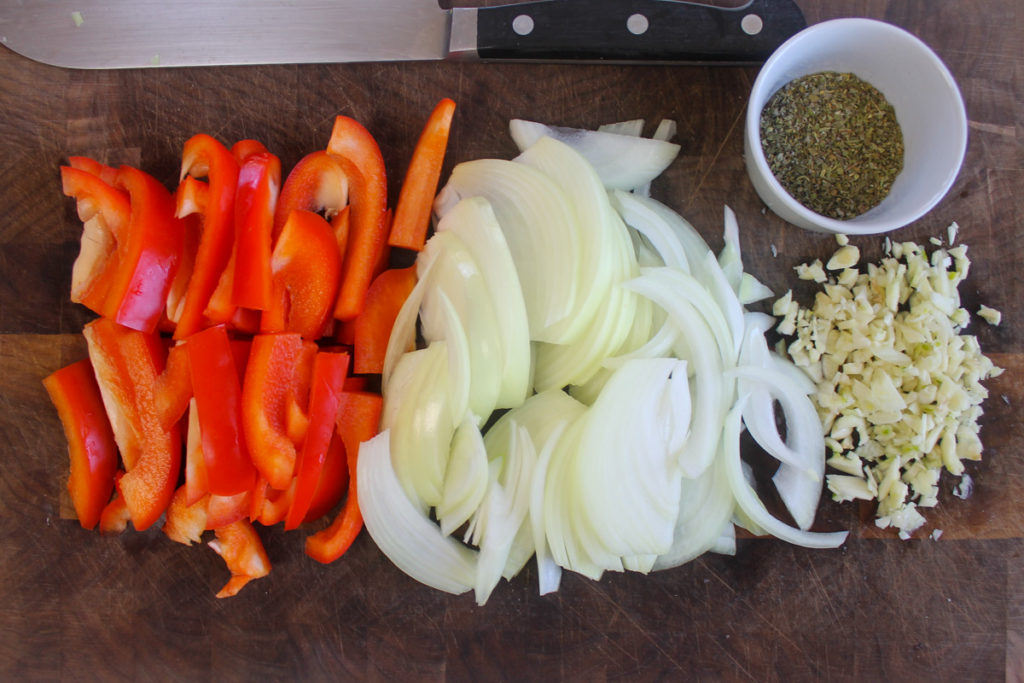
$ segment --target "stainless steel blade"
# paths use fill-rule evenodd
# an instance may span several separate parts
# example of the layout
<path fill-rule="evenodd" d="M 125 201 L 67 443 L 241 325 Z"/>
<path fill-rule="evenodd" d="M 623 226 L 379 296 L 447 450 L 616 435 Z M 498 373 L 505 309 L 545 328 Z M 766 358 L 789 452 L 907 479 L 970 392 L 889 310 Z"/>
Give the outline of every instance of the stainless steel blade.
<path fill-rule="evenodd" d="M 431 60 L 447 57 L 451 11 L 441 9 L 435 0 L 2 0 L 0 7 L 0 42 L 34 60 L 62 67 L 97 68 L 374 61 Z"/>

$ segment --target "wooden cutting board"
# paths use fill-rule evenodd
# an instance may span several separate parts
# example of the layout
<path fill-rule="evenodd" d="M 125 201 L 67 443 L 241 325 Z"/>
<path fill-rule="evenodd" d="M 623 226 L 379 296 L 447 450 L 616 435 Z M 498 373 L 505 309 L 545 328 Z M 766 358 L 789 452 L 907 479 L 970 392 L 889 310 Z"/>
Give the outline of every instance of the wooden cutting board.
<path fill-rule="evenodd" d="M 61 427 L 39 381 L 48 373 L 85 355 L 80 330 L 91 315 L 68 302 L 70 272 L 80 233 L 72 202 L 61 195 L 57 168 L 71 153 L 140 166 L 173 188 L 182 144 L 192 133 L 207 132 L 226 142 L 248 137 L 260 138 L 289 167 L 304 154 L 325 145 L 335 114 L 353 115 L 378 136 L 395 190 L 424 119 L 436 100 L 447 95 L 458 103 L 446 173 L 456 161 L 515 153 L 506 128 L 512 116 L 583 127 L 632 118 L 677 120 L 683 154 L 653 188 L 654 195 L 685 215 L 718 250 L 725 203 L 738 213 L 746 267 L 780 294 L 794 284 L 793 265 L 832 253 L 834 240 L 785 225 L 763 208 L 747 180 L 742 161 L 742 117 L 756 68 L 483 65 L 479 64 L 325 65 L 85 72 L 44 67 L 0 48 L 0 432 L 4 449 L 0 481 L 0 679 L 307 680 L 369 679 L 644 680 L 1024 680 L 1024 469 L 1021 421 L 1024 290 L 1024 154 L 1024 48 L 1017 0 L 837 0 L 805 8 L 810 22 L 841 16 L 873 16 L 907 28 L 935 48 L 961 84 L 970 120 L 970 143 L 963 172 L 944 202 L 898 237 L 923 242 L 957 220 L 974 265 L 961 291 L 969 310 L 983 302 L 1004 312 L 1002 326 L 972 329 L 1005 374 L 991 382 L 983 430 L 985 460 L 968 466 L 976 487 L 968 501 L 954 498 L 949 481 L 924 533 L 941 528 L 942 539 L 902 542 L 872 526 L 868 510 L 825 502 L 818 518 L 821 528 L 850 528 L 851 540 L 838 551 L 810 551 L 769 540 L 743 540 L 736 557 L 705 556 L 681 568 L 648 576 L 613 574 L 595 582 L 567 574 L 558 593 L 538 598 L 534 568 L 499 586 L 485 607 L 420 586 L 393 567 L 364 534 L 342 560 L 324 568 L 302 554 L 302 535 L 270 529 L 263 535 L 274 571 L 227 601 L 212 597 L 227 577 L 223 564 L 208 547 L 179 547 L 155 529 L 106 539 L 60 517 L 67 458 Z M 869 257 L 880 253 L 881 237 L 854 240 Z"/>

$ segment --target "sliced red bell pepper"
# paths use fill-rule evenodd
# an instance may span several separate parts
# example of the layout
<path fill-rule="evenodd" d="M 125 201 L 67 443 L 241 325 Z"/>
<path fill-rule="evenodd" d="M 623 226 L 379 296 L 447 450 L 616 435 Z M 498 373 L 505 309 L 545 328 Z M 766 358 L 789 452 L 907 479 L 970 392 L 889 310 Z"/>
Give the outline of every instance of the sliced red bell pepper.
<path fill-rule="evenodd" d="M 364 297 L 374 275 L 374 269 L 387 242 L 387 181 L 383 159 L 377 142 L 365 127 L 347 116 L 337 116 L 326 151 L 342 162 L 342 166 L 349 179 L 349 204 L 351 208 L 351 232 L 343 261 L 341 285 L 333 317 L 342 320 L 353 319 L 362 309 Z"/>
<path fill-rule="evenodd" d="M 455 109 L 455 102 L 445 97 L 438 103 L 428 119 L 415 148 L 396 204 L 394 218 L 390 231 L 388 242 L 391 246 L 419 251 L 423 249 L 430 222 L 430 218 L 448 143 L 449 133 Z"/>
<path fill-rule="evenodd" d="M 78 215 L 83 224 L 80 251 L 72 267 L 71 300 L 84 305 L 96 312 L 102 312 L 120 257 L 117 244 L 125 241 L 131 216 L 131 208 L 128 194 L 106 182 L 101 177 L 90 172 L 72 167 L 61 167 L 62 189 L 65 195 L 76 199 Z"/>
<path fill-rule="evenodd" d="M 171 347 L 168 351 L 164 369 L 157 379 L 155 394 L 160 421 L 165 429 L 169 429 L 181 420 L 189 406 L 189 402 L 193 395 L 188 352 L 184 344 L 178 344 Z"/>
<path fill-rule="evenodd" d="M 102 163 L 90 158 L 81 156 L 70 156 L 68 159 L 69 165 L 73 168 L 87 172 L 98 177 L 105 182 L 111 185 L 115 184 L 118 172 L 117 168 Z"/>
<path fill-rule="evenodd" d="M 256 481 L 256 474 L 245 441 L 242 424 L 242 389 L 226 328 L 222 324 L 191 335 L 186 341 L 192 385 L 197 409 L 203 456 L 210 493 L 220 496 L 232 496 L 250 490 Z"/>
<path fill-rule="evenodd" d="M 188 417 L 188 424 L 186 436 L 185 471 L 185 482 L 183 486 L 186 496 L 185 500 L 187 505 L 194 505 L 210 492 L 204 457 L 202 450 L 202 439 L 195 399 L 190 402 Z"/>
<path fill-rule="evenodd" d="M 258 140 L 250 139 L 244 139 L 236 142 L 231 149 L 231 153 L 240 166 L 251 156 L 255 154 L 264 153 L 268 151 L 264 144 Z"/>
<path fill-rule="evenodd" d="M 359 446 L 363 442 L 369 440 L 378 432 L 383 400 L 379 395 L 367 392 L 345 392 L 342 396 L 342 401 L 337 422 L 337 430 L 344 443 L 349 472 L 349 490 L 344 506 L 331 525 L 306 539 L 305 554 L 322 563 L 330 563 L 340 557 L 352 544 L 362 528 L 363 522 L 359 506 L 356 479 Z"/>
<path fill-rule="evenodd" d="M 284 520 L 294 498 L 295 482 L 293 478 L 287 489 L 283 490 L 268 488 L 262 498 L 262 502 L 255 520 L 265 526 L 272 526 Z"/>
<path fill-rule="evenodd" d="M 154 331 L 163 318 L 166 307 L 168 293 L 181 261 L 185 239 L 185 226 L 174 214 L 174 198 L 152 175 L 128 166 L 122 166 L 119 171 L 116 185 L 128 192 L 131 208 L 131 216 L 124 240 L 118 243 L 118 264 L 100 314 L 128 327 L 148 333 Z"/>
<path fill-rule="evenodd" d="M 354 373 L 379 373 L 383 372 L 384 360 L 392 329 L 400 309 L 417 283 L 416 266 L 410 266 L 405 268 L 385 270 L 375 278 L 367 293 L 365 308 L 355 320 L 353 334 L 354 362 Z"/>
<path fill-rule="evenodd" d="M 344 494 L 348 485 L 349 473 L 343 443 L 335 430 L 328 447 L 321 472 L 320 479 L 303 522 L 308 523 L 319 519 L 330 512 L 338 503 Z"/>
<path fill-rule="evenodd" d="M 234 237 L 234 203 L 239 171 L 237 163 L 231 153 L 223 144 L 206 134 L 197 134 L 184 144 L 181 176 L 208 177 L 209 194 L 202 221 L 202 233 L 182 312 L 175 331 L 175 338 L 182 339 L 198 331 L 204 324 L 204 315 L 211 297 L 230 258 Z"/>
<path fill-rule="evenodd" d="M 338 287 L 341 263 L 331 226 L 318 214 L 302 210 L 294 210 L 284 226 L 275 245 L 271 262 L 273 277 L 273 303 L 263 314 L 261 320 L 261 333 L 295 332 L 307 339 L 316 339 L 322 336 L 331 313 Z"/>
<path fill-rule="evenodd" d="M 296 489 L 285 522 L 285 530 L 295 529 L 305 519 L 320 479 L 327 452 L 337 421 L 344 381 L 348 371 L 350 359 L 348 354 L 322 351 L 316 354 L 313 366 L 308 415 L 309 423 L 296 464 Z"/>
<path fill-rule="evenodd" d="M 124 499 L 136 530 L 144 530 L 159 518 L 169 503 L 174 491 L 180 469 L 180 435 L 176 425 L 168 429 L 162 423 L 156 396 L 158 377 L 163 369 L 164 348 L 158 337 L 124 327 L 106 318 L 100 318 L 88 324 L 83 331 L 89 347 L 89 354 L 126 471 L 115 485 Z"/>
<path fill-rule="evenodd" d="M 116 535 L 122 533 L 127 529 L 127 525 L 130 520 L 130 514 L 126 505 L 123 497 L 115 491 L 115 495 L 103 509 L 99 522 L 99 530 L 102 535 Z M 123 471 L 119 471 L 115 477 L 115 486 L 118 479 L 124 474 Z"/>
<path fill-rule="evenodd" d="M 349 202 L 350 184 L 348 169 L 337 158 L 325 151 L 319 150 L 306 155 L 292 168 L 281 189 L 275 210 L 274 227 L 273 233 L 275 240 L 293 211 L 301 210 L 323 213 L 328 220 L 343 209 Z"/>
<path fill-rule="evenodd" d="M 215 530 L 216 538 L 209 543 L 210 547 L 222 557 L 232 575 L 230 580 L 217 594 L 218 599 L 235 595 L 251 580 L 265 576 L 270 572 L 271 566 L 263 545 L 255 529 L 249 521 L 243 519 Z"/>
<path fill-rule="evenodd" d="M 316 351 L 316 345 L 293 333 L 256 335 L 253 340 L 242 389 L 243 425 L 246 441 L 253 463 L 272 488 L 282 490 L 288 488 L 293 477 L 297 452 L 295 444 L 288 434 L 288 417 L 290 410 L 306 413 L 312 364 Z"/>
<path fill-rule="evenodd" d="M 58 413 L 68 444 L 70 467 L 68 490 L 82 528 L 91 529 L 97 525 L 104 509 L 111 499 L 118 462 L 117 447 L 90 361 L 85 359 L 59 369 L 45 378 L 43 383 Z"/>
<path fill-rule="evenodd" d="M 204 497 L 193 503 L 189 503 L 186 490 L 183 485 L 176 490 L 168 507 L 162 530 L 171 540 L 186 545 L 190 545 L 201 541 L 202 534 L 207 529 L 208 509 L 208 498 Z"/>
<path fill-rule="evenodd" d="M 210 494 L 208 500 L 208 508 L 207 529 L 214 530 L 223 527 L 243 519 L 247 519 L 251 507 L 252 491 L 248 490 L 232 496 L 222 496 Z"/>
<path fill-rule="evenodd" d="M 265 151 L 250 153 L 241 163 L 236 193 L 235 220 L 237 233 L 231 302 L 236 306 L 259 310 L 270 308 L 272 302 L 271 255 L 274 218 L 281 181 L 281 166 L 279 158 Z"/>

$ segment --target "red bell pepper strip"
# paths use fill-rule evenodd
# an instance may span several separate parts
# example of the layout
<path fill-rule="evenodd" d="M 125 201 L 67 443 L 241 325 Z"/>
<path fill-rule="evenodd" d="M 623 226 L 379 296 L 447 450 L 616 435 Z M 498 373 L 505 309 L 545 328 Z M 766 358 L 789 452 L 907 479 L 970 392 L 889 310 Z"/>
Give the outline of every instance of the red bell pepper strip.
<path fill-rule="evenodd" d="M 275 240 L 293 211 L 301 210 L 323 213 L 328 220 L 343 209 L 349 202 L 350 182 L 348 170 L 337 158 L 325 151 L 319 150 L 306 155 L 292 168 L 281 189 L 275 211 L 273 235 Z"/>
<path fill-rule="evenodd" d="M 215 530 L 216 538 L 209 543 L 210 547 L 223 558 L 232 576 L 225 586 L 215 596 L 221 598 L 234 596 L 251 580 L 265 576 L 270 572 L 271 566 L 263 545 L 258 535 L 250 522 L 244 519 Z"/>
<path fill-rule="evenodd" d="M 90 158 L 81 156 L 71 156 L 68 158 L 69 166 L 87 172 L 99 178 L 105 182 L 111 185 L 115 184 L 117 177 L 118 169 L 102 163 Z"/>
<path fill-rule="evenodd" d="M 293 410 L 303 413 L 307 410 L 309 379 L 316 350 L 316 344 L 303 340 L 297 333 L 256 335 L 253 340 L 242 390 L 243 420 L 244 433 L 253 463 L 272 488 L 279 490 L 287 489 L 292 481 L 297 453 L 295 444 L 288 434 L 288 413 Z"/>
<path fill-rule="evenodd" d="M 124 498 L 115 491 L 115 495 L 104 508 L 101 515 L 99 523 L 99 530 L 102 535 L 116 535 L 124 532 L 130 519 L 130 514 L 124 500 Z M 115 482 L 124 474 L 123 471 L 119 471 L 115 477 Z"/>
<path fill-rule="evenodd" d="M 356 478 L 359 445 L 373 437 L 378 432 L 383 400 L 379 395 L 367 392 L 345 392 L 343 396 L 337 424 L 338 432 L 344 442 L 349 472 L 349 490 L 344 506 L 331 525 L 306 539 L 305 553 L 321 563 L 331 563 L 345 553 L 362 529 L 363 522 L 358 502 Z"/>
<path fill-rule="evenodd" d="M 322 336 L 331 313 L 338 287 L 341 263 L 334 235 L 329 224 L 317 214 L 302 210 L 294 210 L 284 226 L 275 245 L 271 262 L 273 282 L 273 303 L 263 314 L 261 320 L 261 333 L 294 332 L 307 339 L 316 339 Z"/>
<path fill-rule="evenodd" d="M 348 353 L 317 352 L 313 367 L 308 416 L 309 423 L 296 464 L 296 488 L 285 522 L 285 530 L 295 529 L 305 518 L 320 480 L 325 458 L 334 432 L 340 406 L 344 383 L 350 360 Z"/>
<path fill-rule="evenodd" d="M 174 198 L 155 178 L 135 168 L 123 165 L 118 172 L 117 186 L 128 192 L 131 208 L 131 216 L 124 240 L 118 243 L 118 264 L 100 314 L 128 327 L 148 333 L 154 331 L 162 319 L 166 308 L 167 296 L 179 266 L 184 248 L 185 230 L 184 224 L 174 216 Z"/>
<path fill-rule="evenodd" d="M 118 244 L 125 241 L 131 214 L 131 207 L 127 193 L 110 185 L 97 175 L 72 167 L 61 167 L 61 173 L 63 194 L 76 199 L 78 215 L 83 224 L 80 251 L 72 267 L 71 300 L 84 305 L 96 312 L 102 311 L 119 263 Z"/>
<path fill-rule="evenodd" d="M 454 101 L 445 97 L 438 103 L 428 119 L 414 150 L 398 199 L 388 241 L 389 245 L 418 251 L 423 249 L 447 147 L 450 129 L 455 107 Z"/>
<path fill-rule="evenodd" d="M 91 529 L 97 525 L 114 489 L 114 480 L 118 465 L 117 447 L 90 361 L 84 359 L 60 369 L 46 377 L 43 382 L 62 422 L 68 445 L 70 464 L 68 491 L 82 528 Z"/>
<path fill-rule="evenodd" d="M 256 474 L 244 438 L 242 423 L 242 389 L 227 332 L 222 324 L 191 335 L 185 343 L 188 354 L 191 379 L 197 409 L 203 456 L 210 493 L 219 496 L 232 496 L 250 490 L 256 481 Z"/>
<path fill-rule="evenodd" d="M 194 398 L 190 403 L 186 439 L 185 468 L 185 482 L 183 486 L 185 493 L 185 501 L 187 505 L 194 505 L 209 493 L 209 485 L 202 448 L 202 438 L 199 426 L 199 419 Z"/>
<path fill-rule="evenodd" d="M 362 374 L 367 373 L 380 374 L 383 370 L 384 360 L 392 329 L 400 309 L 417 282 L 416 266 L 411 266 L 404 268 L 386 270 L 376 277 L 367 293 L 365 308 L 355 320 L 353 333 L 354 363 L 354 372 Z"/>
<path fill-rule="evenodd" d="M 247 490 L 232 496 L 222 496 L 211 494 L 208 499 L 208 511 L 207 528 L 213 530 L 223 527 L 243 519 L 247 519 L 251 507 L 252 491 Z"/>
<path fill-rule="evenodd" d="M 362 310 L 363 300 L 374 275 L 374 269 L 387 242 L 387 181 L 383 159 L 378 144 L 368 130 L 356 121 L 346 116 L 337 116 L 326 151 L 340 160 L 349 180 L 349 204 L 351 208 L 351 232 L 343 261 L 341 285 L 333 317 L 342 320 L 352 319 Z"/>
<path fill-rule="evenodd" d="M 268 151 L 264 144 L 258 140 L 250 139 L 243 139 L 235 143 L 231 148 L 232 155 L 240 166 L 251 156 L 255 154 L 264 153 Z"/>
<path fill-rule="evenodd" d="M 343 443 L 335 430 L 328 446 L 318 484 L 303 522 L 308 523 L 319 519 L 328 513 L 338 504 L 345 492 L 348 485 L 349 475 Z"/>
<path fill-rule="evenodd" d="M 265 311 L 272 303 L 271 268 L 271 253 L 274 218 L 281 181 L 281 166 L 279 158 L 265 151 L 249 154 L 241 163 L 236 193 L 235 220 L 237 233 L 231 302 L 236 306 Z"/>
<path fill-rule="evenodd" d="M 272 526 L 284 520 L 294 497 L 295 481 L 293 478 L 288 488 L 284 490 L 269 488 L 265 494 L 255 520 L 265 526 Z"/>
<path fill-rule="evenodd" d="M 193 503 L 189 503 L 187 493 L 183 485 L 176 490 L 168 507 L 162 530 L 171 540 L 186 545 L 190 545 L 201 541 L 202 534 L 207 529 L 208 509 L 208 498 L 204 497 Z"/>
<path fill-rule="evenodd" d="M 162 371 L 164 348 L 158 337 L 126 328 L 106 318 L 101 318 L 87 324 L 83 332 L 89 346 L 89 354 L 107 413 L 127 471 L 115 484 L 124 499 L 135 528 L 140 531 L 146 529 L 160 517 L 173 495 L 180 469 L 180 438 L 177 426 L 166 429 L 162 423 L 156 396 L 157 378 Z"/>
<path fill-rule="evenodd" d="M 237 163 L 229 150 L 209 135 L 199 134 L 189 139 L 184 145 L 181 176 L 183 182 L 186 176 L 200 177 L 207 176 L 209 180 L 209 195 L 203 218 L 202 233 L 182 312 L 175 331 L 175 338 L 182 339 L 198 331 L 204 324 L 203 316 L 219 280 L 229 260 L 234 240 L 234 203 L 239 171 Z"/>
<path fill-rule="evenodd" d="M 170 429 L 183 418 L 193 394 L 188 352 L 184 345 L 180 344 L 171 347 L 168 351 L 164 369 L 157 379 L 155 394 L 160 421 L 165 429 Z"/>

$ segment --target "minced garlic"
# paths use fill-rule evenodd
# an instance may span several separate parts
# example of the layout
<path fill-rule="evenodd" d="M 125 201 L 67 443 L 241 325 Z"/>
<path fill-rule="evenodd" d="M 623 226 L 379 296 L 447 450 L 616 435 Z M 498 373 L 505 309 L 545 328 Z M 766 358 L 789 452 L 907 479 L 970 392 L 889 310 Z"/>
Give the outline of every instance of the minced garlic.
<path fill-rule="evenodd" d="M 820 260 L 795 267 L 799 278 L 823 283 L 811 308 L 802 308 L 788 292 L 774 303 L 773 313 L 780 317 L 777 332 L 794 339 L 780 341 L 780 348 L 817 383 L 815 401 L 822 419 L 832 472 L 826 478 L 835 501 L 878 500 L 877 526 L 898 528 L 901 538 L 907 538 L 926 521 L 918 509 L 937 505 L 939 476 L 943 468 L 957 476 L 964 475 L 963 460 L 980 460 L 982 451 L 978 420 L 987 391 L 981 382 L 1002 372 L 982 352 L 975 336 L 960 333 L 971 317 L 961 306 L 957 285 L 966 277 L 970 266 L 965 245 L 952 246 L 957 230 L 954 223 L 947 231 L 951 246 L 928 252 L 921 244 L 885 241 L 886 257 L 858 268 L 859 251 L 844 238 L 824 269 Z M 996 325 L 999 321 L 998 312 L 983 306 L 978 315 Z"/>

